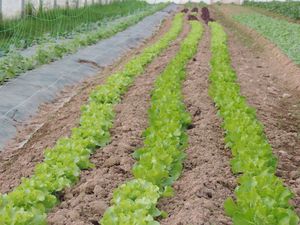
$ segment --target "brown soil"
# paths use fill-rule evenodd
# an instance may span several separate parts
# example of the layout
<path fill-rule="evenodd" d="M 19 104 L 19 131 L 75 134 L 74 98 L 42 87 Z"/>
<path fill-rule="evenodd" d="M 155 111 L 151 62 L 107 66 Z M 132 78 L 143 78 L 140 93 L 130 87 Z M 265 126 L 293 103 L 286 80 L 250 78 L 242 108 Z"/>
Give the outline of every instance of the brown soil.
<path fill-rule="evenodd" d="M 292 203 L 296 206 L 296 211 L 300 216 L 300 131 L 300 89 L 295 89 L 295 84 L 300 84 L 300 68 L 291 63 L 287 65 L 283 62 L 281 57 L 274 57 L 274 51 L 270 51 L 270 47 L 266 43 L 260 39 L 253 39 L 259 47 L 260 51 L 253 47 L 247 48 L 239 38 L 231 29 L 236 27 L 234 25 L 230 28 L 228 24 L 224 23 L 227 28 L 227 32 L 229 36 L 229 43 L 233 66 L 237 72 L 242 94 L 246 96 L 249 104 L 257 109 L 258 119 L 264 124 L 266 133 L 275 153 L 279 159 L 277 175 L 283 179 L 286 185 L 292 189 L 295 194 L 295 197 Z M 292 82 L 285 83 L 287 77 Z M 254 38 L 250 34 L 247 38 Z"/>
<path fill-rule="evenodd" d="M 26 123 L 18 125 L 18 134 L 0 153 L 0 193 L 6 193 L 10 191 L 20 183 L 22 177 L 29 177 L 33 172 L 35 165 L 43 161 L 44 149 L 53 147 L 59 138 L 69 136 L 72 128 L 78 126 L 81 106 L 85 104 L 89 94 L 97 85 L 101 85 L 109 75 L 116 71 L 120 70 L 127 61 L 133 56 L 141 52 L 143 48 L 150 45 L 156 41 L 170 28 L 172 19 L 171 17 L 166 19 L 158 31 L 156 35 L 146 41 L 140 46 L 128 53 L 114 64 L 106 68 L 97 76 L 87 79 L 83 82 L 75 86 L 71 86 L 64 89 L 55 100 L 40 107 L 39 113 Z"/>
<path fill-rule="evenodd" d="M 170 45 L 169 49 L 150 64 L 143 76 L 138 77 L 135 83 L 124 97 L 122 101 L 116 108 L 117 115 L 115 120 L 114 127 L 111 131 L 113 137 L 111 144 L 98 151 L 92 156 L 91 160 L 96 166 L 96 168 L 82 173 L 80 181 L 75 187 L 67 190 L 63 194 L 62 203 L 48 215 L 48 224 L 59 225 L 72 224 L 77 225 L 96 224 L 106 209 L 109 205 L 112 195 L 114 189 L 132 177 L 131 170 L 135 160 L 130 156 L 132 152 L 143 144 L 142 132 L 147 128 L 147 111 L 150 106 L 150 96 L 156 77 L 160 74 L 179 48 L 179 44 L 189 31 L 189 26 L 186 24 L 183 31 L 177 41 Z"/>
<path fill-rule="evenodd" d="M 226 224 L 230 224 L 230 219 L 224 215 L 223 205 L 226 198 L 233 195 L 233 191 L 235 187 L 235 182 L 236 178 L 232 175 L 229 164 L 230 156 L 230 151 L 224 148 L 224 135 L 220 126 L 221 122 L 216 115 L 217 112 L 211 99 L 208 95 L 208 78 L 210 70 L 209 64 L 210 56 L 210 34 L 206 25 L 206 31 L 199 46 L 199 51 L 193 60 L 188 66 L 188 75 L 183 88 L 187 109 L 193 117 L 192 129 L 188 130 L 189 140 L 189 146 L 186 151 L 187 155 L 184 165 L 184 169 L 182 177 L 174 184 L 175 192 L 175 196 L 169 199 L 163 199 L 160 204 L 160 208 L 168 212 L 169 216 L 161 221 L 161 225 L 187 225 L 191 224 L 195 225 Z"/>

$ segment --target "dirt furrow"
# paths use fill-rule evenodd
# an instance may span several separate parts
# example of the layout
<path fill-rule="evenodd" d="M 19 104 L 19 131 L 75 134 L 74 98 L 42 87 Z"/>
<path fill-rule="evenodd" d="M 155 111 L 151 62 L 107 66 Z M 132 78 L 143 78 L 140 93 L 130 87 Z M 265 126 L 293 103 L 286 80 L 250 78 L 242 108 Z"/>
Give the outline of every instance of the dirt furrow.
<path fill-rule="evenodd" d="M 223 133 L 220 126 L 221 122 L 216 114 L 217 112 L 211 99 L 208 95 L 208 78 L 210 70 L 209 62 L 210 58 L 210 33 L 206 26 L 206 31 L 199 46 L 199 50 L 195 58 L 188 66 L 188 75 L 183 88 L 186 106 L 193 118 L 193 123 L 191 127 L 188 131 L 189 139 L 189 146 L 186 152 L 187 156 L 184 165 L 184 169 L 182 177 L 174 184 L 175 192 L 175 196 L 169 199 L 163 199 L 160 204 L 160 208 L 168 212 L 169 216 L 161 221 L 161 225 L 191 225 L 230 224 L 230 219 L 224 215 L 223 203 L 227 197 L 232 196 L 233 189 L 235 188 L 235 178 L 231 172 L 229 163 L 230 157 L 230 151 L 224 148 Z"/>
<path fill-rule="evenodd" d="M 171 26 L 172 19 L 171 17 L 165 20 L 158 32 L 141 46 L 127 53 L 127 55 L 118 60 L 115 64 L 106 68 L 97 76 L 87 79 L 78 85 L 65 88 L 59 96 L 54 101 L 42 106 L 38 114 L 25 124 L 20 124 L 19 128 L 19 132 L 17 136 L 0 154 L 0 193 L 6 193 L 10 191 L 20 183 L 22 177 L 29 177 L 33 172 L 35 165 L 43 161 L 44 151 L 47 148 L 52 148 L 59 138 L 69 136 L 72 128 L 78 126 L 81 111 L 80 110 L 81 106 L 85 104 L 90 92 L 97 86 L 102 84 L 109 75 L 116 71 L 120 70 L 129 59 L 140 52 L 147 46 L 151 45 L 161 37 Z"/>
<path fill-rule="evenodd" d="M 132 152 L 143 144 L 142 132 L 146 129 L 148 120 L 147 111 L 150 106 L 150 96 L 155 80 L 178 50 L 180 41 L 186 36 L 190 27 L 186 24 L 183 31 L 178 39 L 159 57 L 150 64 L 144 75 L 138 77 L 135 83 L 129 90 L 127 94 L 123 97 L 122 101 L 116 108 L 117 115 L 115 120 L 114 127 L 111 131 L 112 135 L 112 142 L 104 148 L 99 150 L 92 156 L 91 160 L 96 166 L 96 168 L 82 173 L 80 181 L 75 187 L 65 191 L 62 196 L 62 203 L 48 215 L 48 223 L 58 225 L 73 224 L 79 225 L 96 224 L 108 206 L 111 199 L 113 190 L 122 183 L 131 178 L 131 169 L 134 163 L 134 159 L 130 156 Z"/>

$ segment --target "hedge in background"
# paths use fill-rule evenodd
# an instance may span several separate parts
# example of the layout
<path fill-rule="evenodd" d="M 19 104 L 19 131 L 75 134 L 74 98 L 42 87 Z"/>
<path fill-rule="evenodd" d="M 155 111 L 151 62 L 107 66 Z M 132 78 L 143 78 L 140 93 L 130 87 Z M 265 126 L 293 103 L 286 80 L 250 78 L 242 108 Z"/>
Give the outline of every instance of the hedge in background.
<path fill-rule="evenodd" d="M 300 64 L 300 24 L 292 23 L 288 22 L 284 20 L 276 19 L 271 17 L 265 16 L 261 14 L 256 13 L 254 14 L 245 14 L 239 15 L 234 17 L 237 21 L 255 30 L 262 35 L 268 39 L 276 45 L 291 59 L 297 64 Z"/>
<path fill-rule="evenodd" d="M 266 10 L 281 14 L 290 18 L 298 20 L 300 19 L 300 2 L 298 1 L 283 1 L 285 2 L 280 1 L 262 2 L 249 1 L 245 1 L 244 4 L 244 5 L 248 6 L 252 6 L 266 9 Z"/>
<path fill-rule="evenodd" d="M 68 54 L 75 53 L 82 47 L 90 45 L 95 44 L 101 39 L 108 38 L 119 32 L 124 30 L 130 26 L 135 24 L 145 17 L 152 14 L 157 11 L 160 10 L 166 6 L 166 4 L 161 4 L 150 7 L 126 17 L 121 21 L 116 22 L 111 26 L 100 26 L 95 29 L 88 31 L 82 31 L 78 32 L 69 39 L 65 41 L 61 42 L 55 42 L 46 43 L 36 46 L 37 48 L 34 54 L 28 57 L 23 55 L 19 52 L 15 50 L 11 50 L 6 56 L 0 59 L 0 84 L 25 72 L 36 68 L 42 65 L 47 64 L 59 59 Z"/>

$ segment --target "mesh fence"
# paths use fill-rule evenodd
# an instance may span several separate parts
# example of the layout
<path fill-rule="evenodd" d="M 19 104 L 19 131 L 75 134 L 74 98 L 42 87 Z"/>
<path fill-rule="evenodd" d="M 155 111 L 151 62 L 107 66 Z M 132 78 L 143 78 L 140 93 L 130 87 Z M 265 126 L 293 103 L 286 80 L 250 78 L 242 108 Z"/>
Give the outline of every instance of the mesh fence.
<path fill-rule="evenodd" d="M 79 1 L 66 1 L 65 7 L 62 7 L 57 4 L 57 0 L 53 0 L 53 8 L 51 9 L 40 0 L 37 0 L 40 4 L 35 4 L 31 2 L 27 3 L 23 6 L 23 10 L 21 18 L 13 19 L 1 19 L 0 24 L 0 55 L 3 56 L 12 48 L 22 49 L 35 44 L 35 43 L 46 42 L 58 38 L 67 38 L 78 32 L 84 32 L 87 30 L 91 30 L 95 24 L 105 21 L 128 15 L 138 10 L 142 10 L 148 6 L 146 2 L 136 0 L 116 1 L 109 4 L 100 4 L 98 0 L 88 0 L 84 1 L 83 5 L 79 5 Z"/>

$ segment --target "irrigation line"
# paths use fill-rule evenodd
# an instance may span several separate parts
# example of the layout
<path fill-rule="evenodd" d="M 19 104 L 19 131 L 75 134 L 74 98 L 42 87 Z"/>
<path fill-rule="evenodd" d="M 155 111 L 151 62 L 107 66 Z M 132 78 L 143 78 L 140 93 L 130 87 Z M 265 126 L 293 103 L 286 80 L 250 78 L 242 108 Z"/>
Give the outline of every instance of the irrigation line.
<path fill-rule="evenodd" d="M 2 0 L 0 0 L 0 20 L 2 20 Z"/>

